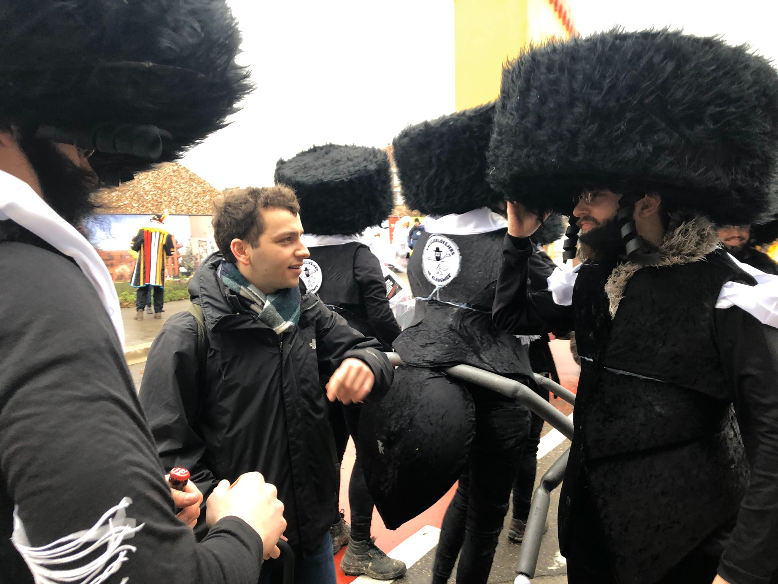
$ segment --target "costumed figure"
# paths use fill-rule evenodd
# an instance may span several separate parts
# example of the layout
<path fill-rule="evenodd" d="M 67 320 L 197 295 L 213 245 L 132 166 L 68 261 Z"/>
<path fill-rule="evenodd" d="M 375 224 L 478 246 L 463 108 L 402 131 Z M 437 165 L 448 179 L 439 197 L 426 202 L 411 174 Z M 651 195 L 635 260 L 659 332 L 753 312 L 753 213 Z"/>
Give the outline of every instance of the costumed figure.
<path fill-rule="evenodd" d="M 511 400 L 483 387 L 447 379 L 439 368 L 464 363 L 534 384 L 526 345 L 518 338 L 495 330 L 490 313 L 499 266 L 496 261 L 506 230 L 506 220 L 488 207 L 500 205 L 500 196 L 485 183 L 486 153 L 494 106 L 487 105 L 407 128 L 392 142 L 406 204 L 428 216 L 409 263 L 408 277 L 416 302 L 414 320 L 393 343 L 405 366 L 397 371 L 395 386 L 384 404 L 363 409 L 359 438 L 368 484 L 387 527 L 395 528 L 437 502 L 458 479 L 460 484 L 445 517 L 433 569 L 433 582 L 446 582 L 461 550 L 456 581 L 471 584 L 487 581 L 507 509 L 512 485 L 516 474 L 519 449 L 525 444 L 529 430 L 529 412 Z"/>
<path fill-rule="evenodd" d="M 509 230 L 492 314 L 499 328 L 518 334 L 574 329 L 581 361 L 572 446 L 560 497 L 559 542 L 567 563 L 569 583 L 766 584 L 778 564 L 778 342 L 775 278 L 736 261 L 719 246 L 715 223 L 757 224 L 774 207 L 778 169 L 778 74 L 767 60 L 713 38 L 700 38 L 666 30 L 629 33 L 618 30 L 530 49 L 505 67 L 489 152 L 490 184 L 507 195 Z M 534 249 L 529 238 L 546 210 L 572 215 L 569 239 L 578 239 L 582 263 L 571 271 L 552 273 L 547 290 L 532 294 L 527 287 L 527 266 Z M 569 258 L 576 246 L 567 245 Z"/>
<path fill-rule="evenodd" d="M 298 196 L 305 233 L 303 240 L 311 255 L 304 262 L 301 280 L 306 290 L 316 294 L 332 310 L 345 318 L 349 325 L 366 336 L 379 339 L 385 351 L 392 351 L 392 342 L 401 333 L 387 297 L 387 284 L 378 259 L 357 236 L 367 229 L 380 224 L 391 212 L 393 205 L 389 159 L 385 151 L 373 148 L 329 144 L 302 152 L 289 160 L 280 160 L 276 165 L 275 181 L 290 186 Z M 340 566 L 347 575 L 365 575 L 375 579 L 386 580 L 401 577 L 406 571 L 405 563 L 390 558 L 374 545 L 370 532 L 374 504 L 365 482 L 361 460 L 357 457 L 352 471 L 349 487 L 351 526 L 338 513 L 331 531 L 334 553 L 345 543 L 348 547 Z M 337 401 L 330 403 L 330 421 L 335 434 L 339 470 L 350 434 L 357 443 L 361 405 L 344 406 Z"/>
<path fill-rule="evenodd" d="M 537 469 L 537 453 L 544 420 L 536 414 L 530 411 L 531 425 L 528 440 L 521 449 L 521 457 L 513 488 L 512 522 L 508 532 L 509 540 L 518 543 L 522 542 L 530 509 Z M 530 258 L 528 267 L 529 291 L 534 292 L 546 289 L 548 279 L 558 267 L 543 249 L 561 238 L 565 231 L 564 218 L 558 214 L 552 214 L 544 220 L 542 226 L 531 236 L 531 242 L 534 247 L 534 252 Z M 559 378 L 549 344 L 550 340 L 548 333 L 529 336 L 529 359 L 533 372 L 547 377 L 559 383 Z M 550 396 L 547 390 L 538 387 L 537 392 L 548 401 Z"/>
<path fill-rule="evenodd" d="M 224 123 L 250 88 L 247 70 L 234 62 L 241 42 L 236 22 L 224 1 L 180 0 L 176 2 L 84 0 L 3 0 L 0 15 L 0 235 L 0 462 L 0 583 L 9 584 L 40 582 L 208 582 L 214 584 L 255 584 L 264 553 L 272 551 L 284 527 L 281 503 L 258 475 L 247 476 L 231 489 L 226 485 L 207 502 L 212 535 L 197 545 L 189 525 L 197 516 L 202 496 L 187 482 L 184 492 L 170 493 L 123 354 L 124 334 L 118 297 L 106 265 L 77 228 L 93 210 L 92 195 L 100 183 L 113 186 L 160 161 L 172 161 Z"/>
<path fill-rule="evenodd" d="M 413 226 L 408 233 L 408 247 L 412 252 L 419 237 L 424 231 L 426 229 L 420 223 L 420 219 L 415 217 Z"/>
<path fill-rule="evenodd" d="M 164 227 L 164 221 L 167 217 L 167 212 L 152 215 L 149 225 L 141 228 L 133 239 L 131 249 L 139 254 L 132 275 L 131 285 L 137 289 L 136 304 L 136 320 L 143 320 L 145 306 L 150 302 L 153 293 L 154 317 L 161 320 L 164 301 L 165 268 L 166 258 L 173 254 L 175 244 L 172 236 Z"/>
<path fill-rule="evenodd" d="M 718 235 L 725 249 L 739 261 L 749 265 L 767 274 L 778 275 L 778 264 L 770 258 L 770 256 L 756 248 L 759 247 L 766 248 L 778 238 L 778 220 L 774 220 L 760 225 L 729 225 L 719 226 Z"/>

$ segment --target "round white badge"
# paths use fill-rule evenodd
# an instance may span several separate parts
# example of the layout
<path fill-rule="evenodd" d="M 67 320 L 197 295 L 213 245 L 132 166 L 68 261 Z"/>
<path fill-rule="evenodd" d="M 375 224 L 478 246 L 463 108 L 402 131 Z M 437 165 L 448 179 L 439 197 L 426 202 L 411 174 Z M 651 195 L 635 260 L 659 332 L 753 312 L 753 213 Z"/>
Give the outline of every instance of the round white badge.
<path fill-rule="evenodd" d="M 422 254 L 422 269 L 425 276 L 430 283 L 437 287 L 443 287 L 450 283 L 459 273 L 461 262 L 461 255 L 456 243 L 447 237 L 440 235 L 431 235 L 426 243 Z"/>
<path fill-rule="evenodd" d="M 314 261 L 310 259 L 304 259 L 303 261 L 302 272 L 300 276 L 304 283 L 308 292 L 317 293 L 321 286 L 322 282 L 322 272 L 319 265 Z"/>

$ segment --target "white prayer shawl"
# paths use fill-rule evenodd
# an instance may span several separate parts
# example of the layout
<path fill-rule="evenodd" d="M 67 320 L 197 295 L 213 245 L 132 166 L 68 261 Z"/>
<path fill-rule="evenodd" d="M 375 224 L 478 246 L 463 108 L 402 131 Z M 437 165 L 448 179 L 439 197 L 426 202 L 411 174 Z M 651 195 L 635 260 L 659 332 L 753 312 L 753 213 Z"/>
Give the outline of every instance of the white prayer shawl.
<path fill-rule="evenodd" d="M 774 328 L 778 328 L 778 276 L 766 274 L 757 269 L 733 259 L 741 268 L 755 278 L 757 284 L 753 286 L 735 282 L 726 282 L 721 290 L 715 307 L 721 309 L 737 306 L 753 316 L 761 322 Z M 548 279 L 548 288 L 551 292 L 553 300 L 557 305 L 568 306 L 572 305 L 573 288 L 582 263 L 571 270 L 555 270 Z"/>
<path fill-rule="evenodd" d="M 63 219 L 25 182 L 3 171 L 0 171 L 0 220 L 11 220 L 41 238 L 63 254 L 72 258 L 83 272 L 96 291 L 115 329 L 122 348 L 124 347 L 124 330 L 119 302 L 115 287 L 108 269 L 93 247 L 75 228 Z"/>
<path fill-rule="evenodd" d="M 14 507 L 14 529 L 12 540 L 34 576 L 36 584 L 56 584 L 68 582 L 87 582 L 98 584 L 117 571 L 135 548 L 123 542 L 134 535 L 143 525 L 135 527 L 135 521 L 126 517 L 125 509 L 132 503 L 131 499 L 125 497 L 117 506 L 111 509 L 88 531 L 75 533 L 44 546 L 36 548 L 30 547 L 19 513 L 18 507 Z M 0 221 L 11 220 L 48 243 L 65 255 L 72 257 L 95 289 L 112 322 L 122 348 L 124 347 L 124 331 L 118 298 L 111 276 L 102 260 L 88 241 L 72 226 L 65 221 L 25 182 L 0 170 Z M 72 562 L 104 547 L 101 554 L 85 564 L 77 567 L 60 568 L 61 563 L 73 566 Z"/>

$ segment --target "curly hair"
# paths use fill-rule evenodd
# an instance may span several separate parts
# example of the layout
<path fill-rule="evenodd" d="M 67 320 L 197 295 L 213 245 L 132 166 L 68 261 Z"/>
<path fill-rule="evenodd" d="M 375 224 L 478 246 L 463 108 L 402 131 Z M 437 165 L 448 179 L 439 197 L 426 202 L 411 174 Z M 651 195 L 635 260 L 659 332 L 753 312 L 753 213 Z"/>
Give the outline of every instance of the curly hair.
<path fill-rule="evenodd" d="M 212 220 L 215 241 L 219 250 L 227 261 L 233 263 L 237 261 L 231 250 L 231 242 L 235 239 L 240 239 L 246 241 L 253 247 L 258 247 L 259 239 L 265 228 L 264 221 L 261 210 L 268 208 L 278 208 L 285 209 L 295 215 L 299 215 L 300 209 L 298 200 L 294 192 L 288 187 L 279 185 L 274 187 L 252 188 L 241 189 L 231 192 L 214 202 L 214 214 Z"/>

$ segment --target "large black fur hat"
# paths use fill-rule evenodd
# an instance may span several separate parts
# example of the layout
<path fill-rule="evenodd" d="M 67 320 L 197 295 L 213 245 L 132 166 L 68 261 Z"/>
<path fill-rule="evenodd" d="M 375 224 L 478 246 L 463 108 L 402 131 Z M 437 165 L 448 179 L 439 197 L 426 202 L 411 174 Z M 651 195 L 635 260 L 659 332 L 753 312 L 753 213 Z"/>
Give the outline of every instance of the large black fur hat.
<path fill-rule="evenodd" d="M 98 146 L 89 162 L 106 184 L 114 184 L 152 166 L 153 162 L 172 161 L 212 132 L 224 126 L 226 117 L 235 111 L 235 104 L 251 90 L 247 69 L 234 63 L 240 45 L 240 33 L 225 0 L 2 0 L 0 8 L 0 123 L 13 123 L 26 130 L 60 141 L 70 140 L 86 148 Z"/>
<path fill-rule="evenodd" d="M 778 217 L 773 217 L 772 221 L 763 224 L 751 226 L 750 235 L 751 242 L 755 245 L 760 246 L 768 246 L 778 239 Z"/>
<path fill-rule="evenodd" d="M 329 144 L 311 148 L 286 161 L 282 159 L 277 162 L 275 173 L 275 183 L 291 186 L 299 199 L 305 232 L 317 235 L 356 234 L 371 226 L 378 225 L 389 216 L 394 206 L 391 179 L 390 163 L 386 151 L 375 148 Z"/>
<path fill-rule="evenodd" d="M 405 128 L 393 141 L 393 154 L 398 170 L 404 200 L 408 207 L 430 215 L 444 215 L 454 213 L 463 213 L 503 200 L 502 195 L 492 190 L 486 180 L 487 163 L 486 154 L 492 129 L 494 102 Z"/>
<path fill-rule="evenodd" d="M 549 245 L 562 238 L 565 232 L 566 228 L 563 216 L 556 213 L 552 213 L 545 219 L 541 225 L 531 237 L 532 242 L 544 246 Z"/>
<path fill-rule="evenodd" d="M 571 213 L 573 202 L 585 189 L 607 189 L 623 193 L 658 192 L 672 206 L 702 213 L 719 223 L 750 223 L 770 208 L 775 191 L 778 166 L 778 73 L 766 59 L 750 54 L 746 47 L 730 47 L 717 38 L 700 38 L 666 30 L 629 33 L 617 30 L 530 49 L 505 67 L 489 151 L 490 183 L 510 200 L 518 200 L 531 209 Z"/>

